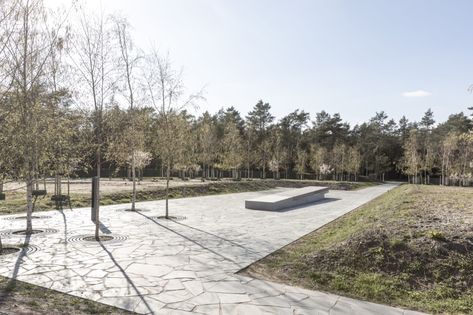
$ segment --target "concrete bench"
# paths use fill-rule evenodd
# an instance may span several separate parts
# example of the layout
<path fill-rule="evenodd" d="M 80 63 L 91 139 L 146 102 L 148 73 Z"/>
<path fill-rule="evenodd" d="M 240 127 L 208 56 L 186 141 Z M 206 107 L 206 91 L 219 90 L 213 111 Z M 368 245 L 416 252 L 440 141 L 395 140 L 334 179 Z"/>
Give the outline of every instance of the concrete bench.
<path fill-rule="evenodd" d="M 326 187 L 307 186 L 309 187 L 297 188 L 288 190 L 252 199 L 245 200 L 245 208 L 257 210 L 267 210 L 274 211 L 297 206 L 314 202 L 325 198 L 325 194 L 330 190 Z"/>

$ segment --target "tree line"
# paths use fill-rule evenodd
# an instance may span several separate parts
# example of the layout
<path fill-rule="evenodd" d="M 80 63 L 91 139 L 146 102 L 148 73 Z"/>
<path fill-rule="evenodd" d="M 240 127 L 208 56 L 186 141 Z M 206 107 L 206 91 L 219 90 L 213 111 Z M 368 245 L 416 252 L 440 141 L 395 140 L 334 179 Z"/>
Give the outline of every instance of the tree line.
<path fill-rule="evenodd" d="M 277 120 L 271 113 L 271 104 L 260 100 L 244 118 L 233 106 L 213 113 L 205 112 L 197 117 L 190 113 L 204 100 L 202 90 L 190 94 L 185 88 L 181 69 L 175 68 L 168 56 L 155 49 L 144 50 L 136 46 L 127 18 L 92 12 L 75 2 L 65 9 L 53 11 L 46 8 L 42 0 L 0 0 L 0 194 L 6 181 L 21 180 L 25 183 L 27 204 L 27 231 L 32 231 L 31 218 L 35 196 L 39 194 L 41 181 L 48 177 L 56 177 L 56 194 L 61 195 L 60 179 L 86 171 L 100 178 L 103 164 L 110 165 L 116 169 L 130 168 L 133 185 L 132 209 L 135 209 L 137 173 L 148 165 L 158 168 L 166 179 L 166 190 L 172 175 L 211 178 L 230 176 L 237 180 L 243 178 L 301 178 L 345 180 L 398 178 L 405 175 L 412 183 L 429 183 L 433 177 L 438 177 L 443 185 L 469 185 L 472 179 L 472 121 L 463 113 L 453 114 L 444 122 L 435 124 L 432 111 L 428 110 L 419 122 L 410 122 L 404 117 L 396 123 L 383 112 L 377 113 L 366 122 L 351 126 L 337 114 L 320 111 L 312 117 L 307 111 L 297 110 Z"/>

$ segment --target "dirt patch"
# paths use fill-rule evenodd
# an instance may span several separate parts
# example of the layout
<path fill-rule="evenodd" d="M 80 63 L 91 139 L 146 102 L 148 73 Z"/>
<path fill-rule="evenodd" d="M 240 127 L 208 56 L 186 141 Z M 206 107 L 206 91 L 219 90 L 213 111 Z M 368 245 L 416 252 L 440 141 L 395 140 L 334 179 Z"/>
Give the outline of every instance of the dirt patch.
<path fill-rule="evenodd" d="M 184 216 L 167 216 L 169 217 L 163 216 L 157 216 L 155 217 L 151 217 L 152 219 L 157 220 L 165 220 L 178 221 L 182 221 L 186 219 L 186 217 Z"/>
<path fill-rule="evenodd" d="M 110 241 L 114 239 L 112 236 L 103 235 L 99 235 L 98 240 L 97 239 L 95 236 L 87 236 L 83 238 L 84 241 L 93 242 L 105 242 Z"/>
<path fill-rule="evenodd" d="M 0 276 L 0 313 L 8 315 L 61 315 L 66 314 L 75 315 L 98 314 L 130 315 L 135 313 L 130 312 L 88 300 L 55 291 L 23 282 L 3 277 Z"/>
<path fill-rule="evenodd" d="M 5 255 L 7 255 L 19 252 L 22 249 L 16 246 L 4 245 L 1 250 L 0 252 L 0 256 Z"/>

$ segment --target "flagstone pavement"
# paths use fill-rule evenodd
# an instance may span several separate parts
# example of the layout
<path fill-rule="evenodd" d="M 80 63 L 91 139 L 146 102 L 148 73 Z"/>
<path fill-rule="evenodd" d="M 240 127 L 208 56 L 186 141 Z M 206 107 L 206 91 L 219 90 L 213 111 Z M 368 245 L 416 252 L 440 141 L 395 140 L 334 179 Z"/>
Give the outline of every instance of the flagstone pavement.
<path fill-rule="evenodd" d="M 0 228 L 4 243 L 27 243 L 31 245 L 18 253 L 0 257 L 0 274 L 45 287 L 144 314 L 400 314 L 421 314 L 405 310 L 251 278 L 235 274 L 241 269 L 287 244 L 365 203 L 395 187 L 395 184 L 386 184 L 355 191 L 330 191 L 325 201 L 277 212 L 244 209 L 244 200 L 271 193 L 276 190 L 178 199 L 170 200 L 170 215 L 187 217 L 182 220 L 170 221 L 156 218 L 164 213 L 164 201 L 138 202 L 137 207 L 145 211 L 135 213 L 126 211 L 128 204 L 101 207 L 101 233 L 115 236 L 116 240 L 100 243 L 83 241 L 83 236 L 93 234 L 94 226 L 90 219 L 90 208 L 59 211 L 36 212 L 39 218 L 33 221 L 34 228 L 45 229 L 49 233 L 37 234 L 28 237 L 10 234 L 8 230 L 23 229 L 26 224 L 24 220 L 12 220 L 10 216 L 0 218 Z"/>

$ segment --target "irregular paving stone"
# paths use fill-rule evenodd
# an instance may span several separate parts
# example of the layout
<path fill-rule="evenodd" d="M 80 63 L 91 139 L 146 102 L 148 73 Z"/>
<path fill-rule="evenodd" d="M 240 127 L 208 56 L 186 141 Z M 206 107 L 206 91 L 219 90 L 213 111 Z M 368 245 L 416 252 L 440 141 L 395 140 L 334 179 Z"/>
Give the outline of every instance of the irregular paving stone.
<path fill-rule="evenodd" d="M 187 281 L 183 282 L 184 287 L 193 295 L 196 296 L 204 292 L 204 289 L 202 284 L 200 280 L 190 280 L 192 281 Z"/>
<path fill-rule="evenodd" d="M 184 286 L 179 279 L 172 279 L 168 281 L 164 288 L 164 290 L 169 291 L 182 290 L 186 288 Z"/>
<path fill-rule="evenodd" d="M 184 290 L 164 291 L 160 294 L 156 295 L 154 298 L 157 300 L 166 304 L 170 304 L 184 301 L 188 300 L 193 297 L 192 296 L 187 290 L 183 289 Z"/>
<path fill-rule="evenodd" d="M 163 276 L 171 272 L 172 271 L 172 267 L 168 266 L 162 266 L 150 265 L 138 263 L 133 264 L 127 268 L 126 272 L 132 274 L 136 274 L 141 275 L 143 274 L 158 277 Z"/>
<path fill-rule="evenodd" d="M 28 282 L 144 314 L 329 314 L 420 314 L 385 306 L 250 278 L 234 274 L 248 265 L 321 226 L 384 193 L 395 186 L 387 184 L 356 191 L 332 191 L 327 194 L 329 200 L 282 212 L 261 211 L 244 209 L 244 200 L 264 195 L 278 190 L 170 200 L 171 214 L 188 217 L 184 221 L 156 220 L 151 217 L 163 214 L 164 201 L 154 201 L 139 203 L 139 207 L 151 211 L 142 213 L 115 211 L 130 205 L 101 206 L 101 222 L 114 234 L 125 236 L 125 240 L 107 243 L 85 242 L 78 240 L 78 236 L 93 235 L 95 226 L 90 220 L 90 209 L 84 208 L 80 209 L 45 212 L 51 219 L 41 220 L 41 226 L 57 229 L 59 233 L 44 235 L 33 235 L 28 242 L 37 247 L 38 251 L 27 254 L 23 251 L 17 254 L 5 256 L 0 259 L 0 274 Z M 0 220 L 0 230 L 25 228 L 23 220 Z M 6 237 L 7 242 L 25 242 L 22 236 Z M 40 224 L 33 220 L 33 227 Z"/>
<path fill-rule="evenodd" d="M 237 303 L 250 302 L 251 300 L 247 294 L 242 294 L 222 293 L 217 293 L 219 299 L 222 304 L 229 303 Z"/>

